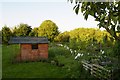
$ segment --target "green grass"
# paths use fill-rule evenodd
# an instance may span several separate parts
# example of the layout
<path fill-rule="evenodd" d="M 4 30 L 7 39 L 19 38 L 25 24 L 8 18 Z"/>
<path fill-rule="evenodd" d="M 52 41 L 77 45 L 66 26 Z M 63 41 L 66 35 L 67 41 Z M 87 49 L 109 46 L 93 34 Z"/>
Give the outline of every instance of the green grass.
<path fill-rule="evenodd" d="M 19 50 L 19 45 L 8 45 L 10 46 L 3 45 L 2 48 L 2 61 L 3 61 L 2 65 L 3 69 L 2 76 L 4 78 L 60 78 L 70 77 L 72 76 L 68 76 L 73 74 L 71 73 L 72 74 L 67 75 L 67 73 L 70 71 L 67 69 L 71 68 L 71 65 L 75 62 L 76 62 L 72 56 L 70 58 L 69 51 L 65 50 L 64 48 L 60 47 L 53 46 L 49 47 L 49 59 L 47 60 L 56 60 L 60 62 L 58 63 L 64 64 L 64 67 L 60 67 L 56 65 L 46 62 L 28 62 L 16 63 L 12 63 L 14 59 L 14 57 L 18 54 Z M 76 66 L 78 65 L 77 63 Z"/>
<path fill-rule="evenodd" d="M 2 71 L 3 69 L 2 76 L 4 78 L 91 78 L 91 76 L 83 69 L 81 63 L 76 60 L 74 60 L 74 56 L 69 53 L 71 52 L 65 49 L 66 48 L 56 46 L 54 45 L 50 45 L 49 48 L 49 59 L 47 61 L 43 62 L 42 61 L 36 62 L 27 62 L 13 63 L 15 57 L 19 52 L 19 45 L 7 45 L 9 46 L 3 45 L 2 48 Z M 57 61 L 58 63 L 57 65 L 56 63 L 52 64 L 51 61 Z M 58 66 L 58 64 L 60 64 L 64 65 L 62 66 Z"/>
<path fill-rule="evenodd" d="M 3 72 L 2 77 L 5 78 L 60 78 L 64 77 L 65 73 L 66 74 L 64 69 L 59 67 L 55 65 L 49 64 L 51 63 L 40 62 L 36 62 L 20 63 L 14 63 L 13 65 L 12 60 L 14 60 L 14 56 L 18 53 L 19 49 L 19 46 L 17 45 L 11 45 L 7 46 L 3 45 L 2 50 L 2 59 L 3 61 L 2 66 Z"/>
<path fill-rule="evenodd" d="M 33 62 L 29 63 L 16 64 L 6 67 L 5 70 L 3 68 L 3 79 L 4 77 L 7 78 L 5 77 L 10 78 L 12 77 L 13 78 L 17 77 L 18 78 L 59 78 L 65 76 L 63 74 L 63 70 L 60 68 L 53 65 L 46 63 L 36 62 Z"/>

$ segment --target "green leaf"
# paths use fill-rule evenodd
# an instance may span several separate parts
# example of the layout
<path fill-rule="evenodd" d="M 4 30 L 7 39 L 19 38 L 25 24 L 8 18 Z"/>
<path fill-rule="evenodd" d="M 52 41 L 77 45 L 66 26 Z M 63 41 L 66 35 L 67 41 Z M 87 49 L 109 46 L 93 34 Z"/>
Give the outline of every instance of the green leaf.
<path fill-rule="evenodd" d="M 78 14 L 79 10 L 79 3 L 75 10 L 75 13 Z"/>
<path fill-rule="evenodd" d="M 73 11 L 77 6 L 76 4 L 73 8 Z"/>
<path fill-rule="evenodd" d="M 101 19 L 97 18 L 96 17 L 95 21 L 99 21 Z"/>
<path fill-rule="evenodd" d="M 82 12 L 86 10 L 82 7 L 81 8 L 81 12 L 84 13 Z"/>
<path fill-rule="evenodd" d="M 114 14 L 112 15 L 117 17 L 118 16 L 118 12 L 114 11 L 113 13 Z"/>
<path fill-rule="evenodd" d="M 93 16 L 94 16 L 94 12 L 92 11 L 90 11 L 90 15 Z"/>
<path fill-rule="evenodd" d="M 111 16 L 113 21 L 116 26 L 118 18 L 118 17 Z"/>
<path fill-rule="evenodd" d="M 88 13 L 87 15 L 86 13 L 84 18 L 87 20 L 88 18 Z"/>
<path fill-rule="evenodd" d="M 88 2 L 86 2 L 82 3 L 86 6 L 87 6 Z"/>
<path fill-rule="evenodd" d="M 83 14 L 85 19 L 87 20 L 88 19 L 89 11 L 87 11 Z"/>
<path fill-rule="evenodd" d="M 116 35 L 115 34 L 115 25 L 112 25 L 110 29 L 112 36 Z"/>
<path fill-rule="evenodd" d="M 99 28 L 104 27 L 102 23 L 100 23 L 96 26 L 99 26 Z"/>
<path fill-rule="evenodd" d="M 117 31 L 120 31 L 120 26 L 118 24 L 117 29 Z"/>
<path fill-rule="evenodd" d="M 100 18 L 100 20 L 103 20 L 105 18 L 106 14 L 103 14 Z"/>

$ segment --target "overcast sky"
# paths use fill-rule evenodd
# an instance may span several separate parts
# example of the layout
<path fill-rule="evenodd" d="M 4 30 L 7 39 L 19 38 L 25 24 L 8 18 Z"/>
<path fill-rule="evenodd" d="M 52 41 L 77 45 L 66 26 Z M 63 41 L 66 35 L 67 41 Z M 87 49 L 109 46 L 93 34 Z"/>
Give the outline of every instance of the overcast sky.
<path fill-rule="evenodd" d="M 3 0 L 5 1 L 0 2 L 0 29 L 5 25 L 6 25 L 11 28 L 12 28 L 16 25 L 19 25 L 21 23 L 26 23 L 34 28 L 35 27 L 39 27 L 41 23 L 45 20 L 52 20 L 58 27 L 61 32 L 67 31 L 80 27 L 86 27 L 91 28 L 89 27 L 95 28 L 97 27 L 98 29 L 97 24 L 99 22 L 95 22 L 93 17 L 89 16 L 87 22 L 84 18 L 81 12 L 77 16 L 73 10 L 73 6 L 72 4 L 67 2 L 67 0 L 38 0 L 22 0 L 18 1 L 12 0 L 6 1 L 8 0 Z"/>

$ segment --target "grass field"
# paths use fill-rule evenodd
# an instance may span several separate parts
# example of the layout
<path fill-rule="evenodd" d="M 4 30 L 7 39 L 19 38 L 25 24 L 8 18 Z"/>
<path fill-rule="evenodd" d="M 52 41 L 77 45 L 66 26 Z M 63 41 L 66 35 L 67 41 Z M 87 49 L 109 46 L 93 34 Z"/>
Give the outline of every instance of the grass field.
<path fill-rule="evenodd" d="M 70 52 L 62 47 L 54 46 L 49 46 L 49 57 L 48 61 L 44 61 L 43 63 L 43 61 L 33 62 L 25 62 L 17 63 L 13 63 L 14 59 L 14 58 L 19 51 L 19 45 L 7 45 L 9 46 L 3 45 L 2 48 L 2 71 L 3 69 L 2 76 L 4 78 L 90 78 L 89 74 L 83 69 L 82 68 L 79 62 L 75 60 L 74 61 L 74 56 L 71 55 Z M 56 65 L 56 63 L 52 63 L 52 65 L 50 61 L 57 61 L 58 63 L 64 65 L 62 66 Z"/>
<path fill-rule="evenodd" d="M 65 74 L 64 69 L 63 69 L 59 67 L 55 67 L 57 66 L 48 63 L 38 62 L 21 63 L 14 63 L 13 65 L 12 60 L 13 60 L 15 55 L 16 55 L 19 50 L 19 46 L 17 45 L 11 45 L 7 46 L 3 46 L 3 50 L 2 48 L 3 52 L 1 53 L 3 53 L 2 57 L 3 59 L 3 63 L 2 65 L 3 69 L 2 67 L 3 71 L 3 78 L 16 78 L 14 77 L 19 78 L 50 78 L 48 77 L 55 78 L 64 77 Z"/>
<path fill-rule="evenodd" d="M 19 53 L 20 49 L 19 45 L 2 45 L 2 74 L 2 78 L 77 78 L 81 79 L 81 78 L 85 80 L 98 80 L 90 74 L 88 70 L 87 71 L 82 67 L 81 60 L 88 60 L 90 58 L 94 58 L 93 52 L 94 53 L 94 47 L 92 51 L 88 50 L 81 50 L 80 52 L 84 53 L 84 56 L 79 58 L 75 60 L 75 54 L 71 54 L 70 50 L 65 48 L 64 46 L 59 46 L 55 43 L 51 43 L 50 45 L 49 43 L 49 51 L 48 49 L 49 58 L 46 60 L 42 60 L 34 62 L 27 62 L 29 61 L 21 62 L 16 62 L 15 60 L 15 56 Z M 106 51 L 108 49 L 104 49 L 105 52 L 107 52 L 110 50 Z M 88 51 L 91 55 L 87 56 L 88 54 L 87 55 Z M 107 54 L 103 55 L 103 56 L 107 56 Z M 102 56 L 101 55 L 98 54 L 98 56 Z M 96 54 L 97 52 L 97 51 L 95 52 Z M 98 63 L 97 61 L 96 63 Z M 79 50 L 78 51 L 79 53 Z"/>

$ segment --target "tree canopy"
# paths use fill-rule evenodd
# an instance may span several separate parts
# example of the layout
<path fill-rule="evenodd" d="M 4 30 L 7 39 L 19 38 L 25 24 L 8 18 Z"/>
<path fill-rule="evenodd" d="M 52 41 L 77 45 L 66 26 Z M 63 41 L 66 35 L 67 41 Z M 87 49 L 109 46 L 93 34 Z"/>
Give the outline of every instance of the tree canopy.
<path fill-rule="evenodd" d="M 12 33 L 10 29 L 10 28 L 5 25 L 6 26 L 2 27 L 2 42 L 8 44 L 8 42 L 10 38 L 11 35 L 12 37 Z"/>
<path fill-rule="evenodd" d="M 0 37 L 2 37 L 2 31 L 0 29 Z"/>
<path fill-rule="evenodd" d="M 70 38 L 69 32 L 65 31 L 66 32 L 61 33 L 53 39 L 55 40 L 53 41 L 60 42 L 69 42 L 69 38 Z"/>
<path fill-rule="evenodd" d="M 29 34 L 29 36 L 36 36 L 37 38 L 38 34 L 38 28 L 36 28 L 32 29 L 32 30 Z"/>
<path fill-rule="evenodd" d="M 31 26 L 27 25 L 29 24 L 24 24 L 22 23 L 18 25 L 13 29 L 13 32 L 14 36 L 29 36 L 29 32 L 30 33 L 32 29 Z"/>
<path fill-rule="evenodd" d="M 75 4 L 76 3 L 73 9 L 74 9 L 75 13 L 78 14 L 80 9 L 81 9 L 81 13 L 82 12 L 85 19 L 87 20 L 89 15 L 93 16 L 95 19 L 95 21 L 98 21 L 99 23 L 98 25 L 100 29 L 102 27 L 106 29 L 108 33 L 109 32 L 116 40 L 120 40 L 120 37 L 116 34 L 119 33 L 120 33 L 120 0 L 118 3 L 117 1 L 113 2 L 96 2 L 98 1 L 94 2 L 96 1 L 92 2 L 81 2 L 81 0 L 75 0 Z M 70 1 L 72 4 L 74 0 L 67 0 Z"/>
<path fill-rule="evenodd" d="M 38 36 L 44 36 L 48 38 L 48 40 L 53 41 L 55 37 L 59 34 L 58 27 L 55 23 L 50 20 L 45 20 L 45 22 L 44 20 L 40 26 L 39 25 L 38 32 Z"/>

